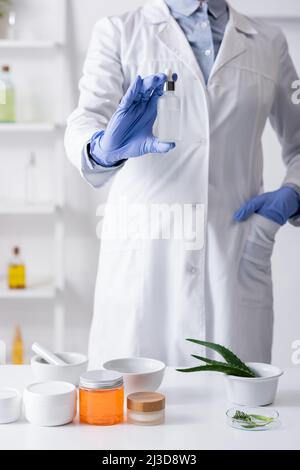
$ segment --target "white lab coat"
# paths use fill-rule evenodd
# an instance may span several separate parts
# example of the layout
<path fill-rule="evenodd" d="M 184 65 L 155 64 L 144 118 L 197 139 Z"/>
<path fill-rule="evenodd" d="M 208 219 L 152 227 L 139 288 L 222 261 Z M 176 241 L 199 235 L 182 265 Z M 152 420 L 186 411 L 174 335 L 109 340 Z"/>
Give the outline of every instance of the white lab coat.
<path fill-rule="evenodd" d="M 284 182 L 300 186 L 300 107 L 291 102 L 291 85 L 297 78 L 283 34 L 275 27 L 247 18 L 230 7 L 230 19 L 221 48 L 207 86 L 189 44 L 163 0 L 153 0 L 137 11 L 120 16 L 101 19 L 95 26 L 80 86 L 81 93 L 79 106 L 69 119 L 66 140 L 67 154 L 89 183 L 97 188 L 112 179 L 108 203 L 117 205 L 190 204 L 204 207 L 203 231 L 204 239 L 200 249 L 188 251 L 186 240 L 115 239 L 102 241 L 96 286 L 94 314 L 90 339 L 90 357 L 92 367 L 99 367 L 105 359 L 128 356 L 147 356 L 160 359 L 171 365 L 185 365 L 194 363 L 189 354 L 199 349 L 184 340 L 188 337 L 215 341 L 229 347 L 245 360 L 270 362 L 271 358 L 273 315 L 271 256 L 278 225 L 258 215 L 252 216 L 246 223 L 233 222 L 233 213 L 247 200 L 263 191 L 263 159 L 261 138 L 268 117 L 281 140 L 287 172 Z M 85 161 L 83 156 L 87 143 L 95 132 L 105 127 L 129 85 L 138 74 L 144 76 L 163 71 L 169 67 L 179 75 L 177 92 L 181 100 L 181 115 L 182 139 L 168 155 L 152 155 L 131 159 L 119 169 L 109 170 Z M 107 215 L 103 225 L 108 230 L 112 229 L 113 217 Z M 292 222 L 300 226 L 299 217 Z"/>

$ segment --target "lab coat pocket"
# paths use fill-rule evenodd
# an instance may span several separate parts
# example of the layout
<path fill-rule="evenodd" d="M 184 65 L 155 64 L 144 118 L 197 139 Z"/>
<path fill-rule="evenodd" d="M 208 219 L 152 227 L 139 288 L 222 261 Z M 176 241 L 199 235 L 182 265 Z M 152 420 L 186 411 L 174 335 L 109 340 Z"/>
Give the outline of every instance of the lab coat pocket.
<path fill-rule="evenodd" d="M 247 238 L 246 244 L 244 249 L 243 258 L 260 266 L 269 266 L 270 264 L 275 241 L 275 236 L 280 227 L 280 225 L 258 214 L 254 214 L 250 220 L 250 231 Z"/>
<path fill-rule="evenodd" d="M 272 282 L 271 259 L 273 251 L 276 234 L 280 227 L 280 225 L 258 214 L 254 214 L 249 221 L 250 225 L 250 229 L 245 244 L 239 270 L 240 292 L 240 300 L 242 304 L 254 307 L 258 309 L 272 308 L 273 303 Z"/>

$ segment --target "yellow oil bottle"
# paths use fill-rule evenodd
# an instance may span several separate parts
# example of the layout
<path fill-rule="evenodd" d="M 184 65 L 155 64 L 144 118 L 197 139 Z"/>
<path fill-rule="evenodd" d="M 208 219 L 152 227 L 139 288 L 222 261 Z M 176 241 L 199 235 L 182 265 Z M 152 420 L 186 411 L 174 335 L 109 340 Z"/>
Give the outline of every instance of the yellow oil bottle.
<path fill-rule="evenodd" d="M 20 327 L 18 326 L 17 326 L 15 331 L 15 335 L 13 340 L 12 351 L 12 364 L 16 365 L 20 365 L 24 364 L 24 354 L 23 341 Z"/>
<path fill-rule="evenodd" d="M 9 264 L 8 269 L 8 287 L 11 289 L 24 289 L 26 286 L 26 270 L 25 265 L 22 260 L 20 256 L 20 250 L 18 246 L 13 249 L 13 256 Z"/>

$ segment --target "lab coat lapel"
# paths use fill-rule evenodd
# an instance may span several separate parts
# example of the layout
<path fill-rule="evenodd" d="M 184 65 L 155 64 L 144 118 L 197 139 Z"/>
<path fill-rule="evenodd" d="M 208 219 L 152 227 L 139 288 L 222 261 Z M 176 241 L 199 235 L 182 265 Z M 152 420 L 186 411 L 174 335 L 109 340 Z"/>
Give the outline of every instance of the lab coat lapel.
<path fill-rule="evenodd" d="M 233 23 L 230 21 L 227 26 L 223 40 L 220 49 L 213 67 L 211 72 L 209 80 L 211 80 L 215 74 L 227 64 L 241 55 L 245 53 L 247 49 L 245 42 L 245 38 L 242 34 L 237 31 Z"/>
<path fill-rule="evenodd" d="M 168 48 L 171 53 L 188 66 L 192 73 L 201 81 L 203 86 L 206 87 L 205 81 L 200 66 L 184 33 L 176 21 L 171 14 L 164 0 L 154 0 L 147 3 L 143 9 L 144 14 L 149 23 L 154 25 L 158 25 L 158 32 L 157 36 L 163 45 Z M 215 74 L 227 64 L 247 51 L 247 36 L 251 36 L 257 34 L 252 22 L 246 17 L 238 13 L 229 5 L 230 18 L 219 53 L 214 64 L 209 80 L 210 81 Z"/>
<path fill-rule="evenodd" d="M 206 86 L 202 72 L 198 62 L 188 41 L 184 33 L 173 17 L 171 17 L 168 23 L 165 24 L 163 28 L 159 31 L 158 36 L 159 39 L 171 52 L 173 54 L 189 68 L 194 75 L 201 81 L 204 87 Z"/>
<path fill-rule="evenodd" d="M 229 7 L 230 17 L 219 52 L 210 75 L 209 82 L 215 74 L 227 64 L 241 55 L 247 53 L 247 35 L 251 36 L 257 33 L 250 20 L 236 12 L 232 7 Z"/>
<path fill-rule="evenodd" d="M 172 15 L 164 0 L 153 0 L 145 5 L 143 9 L 143 13 L 148 22 L 158 27 L 158 31 L 157 36 L 163 47 L 167 47 L 173 56 L 174 55 L 187 66 L 188 66 L 191 71 L 202 83 L 204 87 L 206 86 L 203 75 L 197 60 L 189 43 L 184 33 Z"/>

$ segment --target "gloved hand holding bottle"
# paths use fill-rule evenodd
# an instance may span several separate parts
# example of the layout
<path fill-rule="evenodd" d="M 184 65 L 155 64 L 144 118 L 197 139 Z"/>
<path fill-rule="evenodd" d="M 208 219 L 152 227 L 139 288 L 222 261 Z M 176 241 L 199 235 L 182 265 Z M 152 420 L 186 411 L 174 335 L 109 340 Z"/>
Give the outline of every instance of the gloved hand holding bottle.
<path fill-rule="evenodd" d="M 102 166 L 111 167 L 119 164 L 125 160 L 130 158 L 139 157 L 151 153 L 166 153 L 175 147 L 175 142 L 160 142 L 153 134 L 153 126 L 157 116 L 157 107 L 159 98 L 163 95 L 164 86 L 167 79 L 166 74 L 160 73 L 161 74 L 152 75 L 143 79 L 139 76 L 134 81 L 123 98 L 118 108 L 112 117 L 105 131 L 103 129 L 94 135 L 90 143 L 90 154 L 94 161 Z"/>
<path fill-rule="evenodd" d="M 234 215 L 234 219 L 239 222 L 245 221 L 246 220 L 255 213 L 259 214 L 264 217 L 271 220 L 280 225 L 284 225 L 289 219 L 299 214 L 300 217 L 300 196 L 296 190 L 289 186 L 285 186 L 276 191 L 262 194 L 253 198 L 242 206 Z"/>

